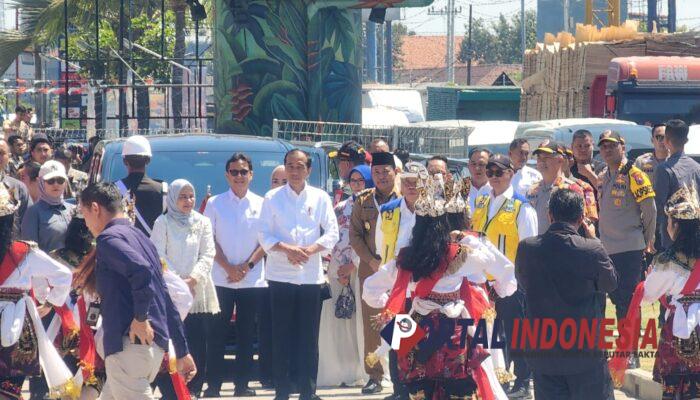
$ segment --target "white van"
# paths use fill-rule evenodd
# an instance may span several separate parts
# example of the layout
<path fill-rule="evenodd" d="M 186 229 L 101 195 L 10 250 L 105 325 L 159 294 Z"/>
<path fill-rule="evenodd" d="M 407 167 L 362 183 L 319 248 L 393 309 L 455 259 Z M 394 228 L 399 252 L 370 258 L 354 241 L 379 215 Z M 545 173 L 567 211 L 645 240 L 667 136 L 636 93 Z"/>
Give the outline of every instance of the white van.
<path fill-rule="evenodd" d="M 700 163 L 700 125 L 692 125 L 690 127 L 689 134 L 688 138 L 689 140 L 685 147 L 685 153 L 696 161 Z"/>
<path fill-rule="evenodd" d="M 557 121 L 558 127 L 551 123 L 547 126 L 532 127 L 516 132 L 516 138 L 522 138 L 527 139 L 530 144 L 531 149 L 536 148 L 543 140 L 553 140 L 561 143 L 567 146 L 571 145 L 574 132 L 581 129 L 585 129 L 591 132 L 595 143 L 602 132 L 606 130 L 614 130 L 618 132 L 625 138 L 626 146 L 629 158 L 633 159 L 646 152 L 653 151 L 653 146 L 651 140 L 651 127 L 640 125 L 627 121 L 622 121 L 610 119 L 570 119 Z"/>

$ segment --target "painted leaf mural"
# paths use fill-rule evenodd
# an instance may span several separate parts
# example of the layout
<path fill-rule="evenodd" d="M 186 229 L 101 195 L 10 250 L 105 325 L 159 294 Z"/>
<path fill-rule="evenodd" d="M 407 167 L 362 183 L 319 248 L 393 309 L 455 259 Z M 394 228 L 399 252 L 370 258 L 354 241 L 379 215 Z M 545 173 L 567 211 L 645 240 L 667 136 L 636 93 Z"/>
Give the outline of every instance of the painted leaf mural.
<path fill-rule="evenodd" d="M 261 135 L 272 135 L 272 122 L 273 118 L 348 122 L 361 122 L 361 52 L 358 48 L 360 39 L 361 19 L 360 8 L 382 7 L 425 6 L 431 4 L 431 0 L 214 0 L 214 65 L 215 77 L 214 94 L 216 102 L 216 127 L 219 132 Z"/>

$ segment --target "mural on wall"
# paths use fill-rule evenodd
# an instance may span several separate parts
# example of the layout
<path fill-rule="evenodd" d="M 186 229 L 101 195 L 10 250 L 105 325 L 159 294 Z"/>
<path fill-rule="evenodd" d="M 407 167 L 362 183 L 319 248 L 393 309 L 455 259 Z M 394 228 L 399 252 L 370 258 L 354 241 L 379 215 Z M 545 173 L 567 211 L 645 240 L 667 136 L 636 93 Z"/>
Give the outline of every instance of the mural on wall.
<path fill-rule="evenodd" d="M 361 116 L 361 15 L 360 8 L 430 5 L 431 0 L 214 0 L 214 54 L 216 117 L 217 130 L 221 132 L 271 136 L 273 119 L 314 120 L 334 122 L 360 122 Z"/>

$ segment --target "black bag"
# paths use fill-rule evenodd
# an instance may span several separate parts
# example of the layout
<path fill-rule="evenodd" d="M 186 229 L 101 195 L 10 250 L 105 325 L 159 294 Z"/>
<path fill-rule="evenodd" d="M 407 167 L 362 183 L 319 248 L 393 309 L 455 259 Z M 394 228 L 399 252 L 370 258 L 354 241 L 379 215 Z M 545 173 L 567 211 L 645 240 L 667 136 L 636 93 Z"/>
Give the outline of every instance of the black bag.
<path fill-rule="evenodd" d="M 343 319 L 350 319 L 355 311 L 356 302 L 355 301 L 355 296 L 350 284 L 348 284 L 342 288 L 341 292 L 338 297 L 335 304 L 335 314 L 336 318 Z"/>

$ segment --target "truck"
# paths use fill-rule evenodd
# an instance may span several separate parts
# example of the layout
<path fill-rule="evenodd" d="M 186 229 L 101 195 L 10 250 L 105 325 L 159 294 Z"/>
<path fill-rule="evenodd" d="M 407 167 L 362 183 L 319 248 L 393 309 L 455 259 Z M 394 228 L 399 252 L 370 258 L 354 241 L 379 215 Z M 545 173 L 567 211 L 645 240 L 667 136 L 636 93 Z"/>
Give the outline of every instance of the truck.
<path fill-rule="evenodd" d="M 641 124 L 658 123 L 674 118 L 679 118 L 690 124 L 700 122 L 700 57 L 658 57 L 620 57 L 611 59 L 609 65 L 604 99 L 595 99 L 599 101 L 604 100 L 605 117 L 631 121 Z"/>

